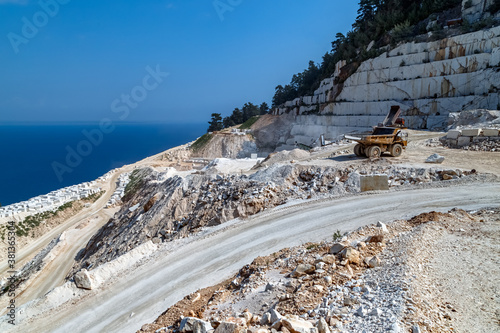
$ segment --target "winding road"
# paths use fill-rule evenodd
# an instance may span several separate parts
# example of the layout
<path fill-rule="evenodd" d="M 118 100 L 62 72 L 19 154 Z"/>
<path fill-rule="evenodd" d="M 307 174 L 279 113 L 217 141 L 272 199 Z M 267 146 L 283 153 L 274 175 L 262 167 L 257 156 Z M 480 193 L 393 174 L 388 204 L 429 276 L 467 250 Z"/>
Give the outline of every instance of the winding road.
<path fill-rule="evenodd" d="M 89 296 L 68 307 L 62 307 L 40 315 L 28 306 L 23 311 L 20 322 L 14 328 L 3 320 L 0 324 L 0 332 L 135 332 L 144 324 L 155 320 L 160 314 L 187 294 L 222 281 L 258 256 L 267 255 L 286 247 L 294 246 L 311 241 L 330 240 L 335 231 L 351 231 L 367 224 L 409 217 L 424 212 L 433 211 L 446 211 L 453 208 L 472 209 L 500 206 L 500 183 L 479 183 L 459 186 L 378 193 L 354 196 L 337 199 L 316 201 L 286 208 L 279 208 L 256 215 L 242 222 L 230 222 L 220 231 L 178 247 L 128 273 L 125 278 L 118 279 L 104 290 L 89 291 Z"/>

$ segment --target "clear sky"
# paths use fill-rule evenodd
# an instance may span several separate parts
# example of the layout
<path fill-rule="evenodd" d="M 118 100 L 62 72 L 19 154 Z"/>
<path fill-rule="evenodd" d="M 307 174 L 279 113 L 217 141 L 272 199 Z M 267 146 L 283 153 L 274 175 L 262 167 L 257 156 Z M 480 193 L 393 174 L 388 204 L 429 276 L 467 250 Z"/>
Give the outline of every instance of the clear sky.
<path fill-rule="evenodd" d="M 292 75 L 305 69 L 310 59 L 320 63 L 323 54 L 331 49 L 331 42 L 337 32 L 347 33 L 356 16 L 357 1 L 320 0 L 148 0 L 141 1 L 50 0 L 0 0 L 0 122 L 98 121 L 104 117 L 131 122 L 206 122 L 213 111 L 227 115 L 247 101 L 270 104 L 276 85 L 289 83 Z"/>

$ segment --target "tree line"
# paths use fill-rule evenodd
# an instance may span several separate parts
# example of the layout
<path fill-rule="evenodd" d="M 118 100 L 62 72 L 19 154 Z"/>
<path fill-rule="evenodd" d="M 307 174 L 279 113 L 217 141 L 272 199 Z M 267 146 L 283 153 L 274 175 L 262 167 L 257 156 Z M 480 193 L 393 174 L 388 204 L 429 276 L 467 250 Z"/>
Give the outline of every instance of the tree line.
<path fill-rule="evenodd" d="M 285 102 L 306 95 L 311 95 L 319 87 L 320 82 L 334 73 L 336 63 L 341 60 L 346 60 L 348 64 L 356 64 L 379 55 L 380 53 L 377 49 L 383 46 L 396 43 L 426 32 L 426 25 L 423 21 L 431 15 L 461 5 L 462 0 L 359 0 L 358 16 L 347 34 L 337 33 L 332 44 L 332 49 L 323 56 L 322 62 L 318 65 L 311 60 L 307 69 L 300 73 L 293 75 L 291 82 L 285 86 L 279 85 L 275 88 L 275 94 L 272 101 L 273 108 Z M 375 45 L 368 51 L 367 47 L 371 41 L 375 41 Z M 358 66 L 351 66 L 351 71 L 355 70 Z"/>
<path fill-rule="evenodd" d="M 212 113 L 211 118 L 207 132 L 219 131 L 225 128 L 228 128 L 236 125 L 245 123 L 245 122 L 253 117 L 261 115 L 268 114 L 270 110 L 269 105 L 265 102 L 261 103 L 259 107 L 250 102 L 244 104 L 243 108 L 235 108 L 230 116 L 224 117 L 224 119 L 220 113 Z"/>

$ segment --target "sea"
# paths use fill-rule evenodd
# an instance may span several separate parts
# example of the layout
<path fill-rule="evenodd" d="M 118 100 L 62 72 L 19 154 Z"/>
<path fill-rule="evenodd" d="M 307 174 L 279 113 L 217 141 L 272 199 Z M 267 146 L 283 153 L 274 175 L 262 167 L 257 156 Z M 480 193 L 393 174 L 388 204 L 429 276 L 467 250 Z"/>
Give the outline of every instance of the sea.
<path fill-rule="evenodd" d="M 4 206 L 29 199 L 65 187 L 94 180 L 109 171 L 194 140 L 206 132 L 207 123 L 185 124 L 81 124 L 58 124 L 20 124 L 0 125 L 0 204 Z"/>

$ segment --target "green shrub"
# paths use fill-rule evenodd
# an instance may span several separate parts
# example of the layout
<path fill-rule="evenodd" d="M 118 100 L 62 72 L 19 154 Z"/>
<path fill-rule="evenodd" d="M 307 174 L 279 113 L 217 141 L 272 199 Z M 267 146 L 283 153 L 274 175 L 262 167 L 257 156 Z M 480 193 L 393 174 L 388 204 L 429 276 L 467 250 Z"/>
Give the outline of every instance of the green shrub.
<path fill-rule="evenodd" d="M 209 143 L 213 136 L 212 134 L 207 134 L 209 133 L 205 134 L 199 138 L 191 145 L 190 149 L 194 152 L 196 152 L 200 150 L 204 147 Z"/>
<path fill-rule="evenodd" d="M 255 116 L 249 119 L 240 126 L 239 129 L 243 130 L 246 129 L 250 129 L 253 124 L 255 124 L 260 117 L 259 116 Z"/>
<path fill-rule="evenodd" d="M 410 22 L 411 21 L 407 20 L 401 23 L 397 24 L 396 24 L 392 31 L 392 35 L 395 40 L 397 41 L 401 41 L 408 37 L 410 37 L 413 33 L 413 26 L 410 25 Z"/>
<path fill-rule="evenodd" d="M 340 230 L 337 230 L 333 235 L 333 241 L 335 242 L 341 239 L 342 238 L 342 234 L 341 234 Z"/>

